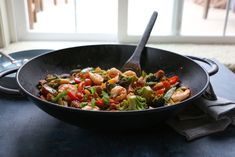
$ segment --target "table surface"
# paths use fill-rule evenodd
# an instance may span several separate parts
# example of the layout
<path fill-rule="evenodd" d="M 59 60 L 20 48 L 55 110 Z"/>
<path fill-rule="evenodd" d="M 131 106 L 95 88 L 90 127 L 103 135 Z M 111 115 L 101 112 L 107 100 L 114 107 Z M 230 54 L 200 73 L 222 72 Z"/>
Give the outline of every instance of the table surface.
<path fill-rule="evenodd" d="M 176 157 L 180 156 L 191 157 L 205 156 L 218 157 L 224 156 L 225 157 L 235 157 L 235 127 L 229 126 L 224 132 L 218 133 L 199 139 L 189 142 L 186 141 L 184 137 L 178 134 L 172 129 L 165 125 L 159 125 L 157 129 L 142 131 L 134 131 L 122 133 L 102 132 L 95 132 L 82 129 L 78 127 L 67 124 L 54 118 L 41 110 L 25 98 L 12 98 L 14 97 L 0 95 L 0 157 L 29 156 L 39 157 L 51 156 L 79 156 L 84 157 L 89 156 L 118 156 L 122 157 L 141 156 L 162 156 L 172 156 Z M 217 95 L 230 99 L 235 101 L 234 88 L 235 90 L 235 75 L 224 66 L 218 62 L 220 70 L 217 74 L 211 77 L 211 82 Z"/>

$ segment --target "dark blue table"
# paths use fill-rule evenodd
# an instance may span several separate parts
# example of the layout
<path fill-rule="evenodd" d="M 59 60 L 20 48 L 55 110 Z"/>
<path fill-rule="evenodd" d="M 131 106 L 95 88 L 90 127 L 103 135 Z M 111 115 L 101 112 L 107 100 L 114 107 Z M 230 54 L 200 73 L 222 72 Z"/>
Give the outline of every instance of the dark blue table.
<path fill-rule="evenodd" d="M 0 95 L 0 157 L 9 157 L 22 156 L 24 157 L 37 156 L 41 157 L 78 156 L 84 157 L 89 156 L 117 156 L 124 157 L 141 156 L 154 157 L 158 156 L 191 157 L 202 157 L 206 156 L 217 157 L 235 157 L 235 127 L 230 126 L 226 131 L 202 138 L 188 143 L 183 137 L 167 126 L 160 124 L 158 128 L 151 130 L 123 132 L 122 133 L 102 132 L 94 132 L 82 129 L 78 127 L 67 124 L 52 117 L 41 110 L 32 103 L 24 98 L 17 98 Z M 235 75 L 220 63 L 218 63 L 220 68 L 219 72 L 210 78 L 216 94 L 235 101 L 235 96 L 234 92 L 235 88 Z"/>

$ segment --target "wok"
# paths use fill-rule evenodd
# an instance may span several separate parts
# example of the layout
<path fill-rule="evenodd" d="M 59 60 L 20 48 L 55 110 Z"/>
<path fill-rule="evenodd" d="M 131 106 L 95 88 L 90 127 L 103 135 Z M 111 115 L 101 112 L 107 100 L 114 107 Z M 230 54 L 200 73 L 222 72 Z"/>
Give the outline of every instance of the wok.
<path fill-rule="evenodd" d="M 0 75 L 0 77 L 4 76 L 9 73 L 17 71 L 17 81 L 19 87 L 19 91 L 13 90 L 14 93 L 20 92 L 24 94 L 41 109 L 54 117 L 66 122 L 83 128 L 100 129 L 131 129 L 152 127 L 165 120 L 179 111 L 203 94 L 209 85 L 209 75 L 215 74 L 218 70 L 218 66 L 213 61 L 206 59 L 192 58 L 206 63 L 210 65 L 212 70 L 208 72 L 192 59 L 188 57 L 171 52 L 155 48 L 145 47 L 142 54 L 140 61 L 142 69 L 148 72 L 154 72 L 159 69 L 163 69 L 168 75 L 179 75 L 182 84 L 188 86 L 192 92 L 192 96 L 189 98 L 176 105 L 159 107 L 157 108 L 138 111 L 120 111 L 116 112 L 106 111 L 88 111 L 67 107 L 63 107 L 53 103 L 42 100 L 38 97 L 39 92 L 36 86 L 39 80 L 45 78 L 47 74 L 59 74 L 66 73 L 78 67 L 100 67 L 106 69 L 113 67 L 120 68 L 125 63 L 135 50 L 136 46 L 130 45 L 92 45 L 88 46 L 84 46 L 68 48 L 49 52 L 38 56 L 30 60 L 22 66 L 19 70 L 15 69 L 6 71 Z"/>

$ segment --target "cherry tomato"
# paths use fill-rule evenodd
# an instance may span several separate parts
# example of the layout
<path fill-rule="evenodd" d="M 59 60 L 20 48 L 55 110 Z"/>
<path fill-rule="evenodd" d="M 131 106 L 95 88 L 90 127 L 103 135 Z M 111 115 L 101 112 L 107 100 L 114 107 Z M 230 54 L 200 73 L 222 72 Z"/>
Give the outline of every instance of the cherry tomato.
<path fill-rule="evenodd" d="M 104 101 L 102 99 L 98 99 L 97 101 L 96 99 L 96 105 L 101 108 L 105 107 Z"/>
<path fill-rule="evenodd" d="M 88 78 L 86 78 L 85 81 L 85 86 L 91 86 L 92 84 L 92 80 Z"/>
<path fill-rule="evenodd" d="M 168 79 L 170 83 L 170 84 L 174 84 L 179 81 L 179 77 L 177 76 L 173 76 L 169 78 Z"/>

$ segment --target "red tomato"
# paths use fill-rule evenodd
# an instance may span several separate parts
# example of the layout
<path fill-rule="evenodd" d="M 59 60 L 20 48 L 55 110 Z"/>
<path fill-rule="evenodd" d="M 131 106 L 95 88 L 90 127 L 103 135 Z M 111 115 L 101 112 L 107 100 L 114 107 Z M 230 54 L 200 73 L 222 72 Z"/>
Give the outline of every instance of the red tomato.
<path fill-rule="evenodd" d="M 96 105 L 101 108 L 103 108 L 105 105 L 103 100 L 102 99 L 98 99 L 97 101 L 96 99 Z"/>
<path fill-rule="evenodd" d="M 85 86 L 91 86 L 92 84 L 92 80 L 88 78 L 86 78 L 85 81 Z"/>
<path fill-rule="evenodd" d="M 179 81 L 179 77 L 177 76 L 173 76 L 169 78 L 168 79 L 170 83 L 170 84 L 174 84 Z"/>

